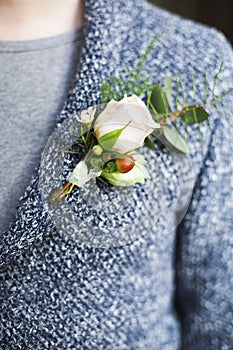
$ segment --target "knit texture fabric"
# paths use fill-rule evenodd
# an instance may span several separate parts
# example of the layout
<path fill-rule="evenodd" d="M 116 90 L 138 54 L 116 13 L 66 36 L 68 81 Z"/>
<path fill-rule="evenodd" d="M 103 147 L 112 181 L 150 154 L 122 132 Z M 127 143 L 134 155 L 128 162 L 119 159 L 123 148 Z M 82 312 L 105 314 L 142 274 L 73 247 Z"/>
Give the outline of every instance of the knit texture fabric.
<path fill-rule="evenodd" d="M 78 29 L 58 36 L 36 40 L 22 41 L 0 41 L 0 99 L 1 103 L 0 118 L 3 125 L 0 130 L 0 147 L 1 151 L 0 164 L 0 234 L 7 229 L 15 216 L 18 199 L 23 195 L 40 160 L 41 153 L 46 144 L 48 137 L 54 128 L 57 115 L 63 106 L 66 97 L 72 84 L 72 80 L 77 70 L 77 66 L 81 49 L 82 31 Z"/>
<path fill-rule="evenodd" d="M 55 227 L 43 202 L 39 186 L 39 167 L 21 202 L 17 216 L 9 230 L 2 235 L 0 251 L 1 275 L 1 310 L 0 314 L 1 350 L 33 349 L 144 350 L 173 350 L 177 349 L 194 350 L 231 349 L 233 344 L 232 269 L 233 194 L 232 131 L 220 114 L 211 109 L 210 129 L 206 124 L 200 125 L 203 136 L 203 146 L 200 145 L 198 126 L 189 126 L 194 189 L 191 203 L 184 219 L 176 231 L 168 232 L 167 226 L 168 217 L 175 219 L 178 197 L 182 196 L 178 186 L 189 177 L 186 167 L 177 167 L 171 154 L 163 147 L 158 147 L 155 151 L 144 151 L 153 177 L 144 186 L 136 185 L 125 191 L 102 187 L 98 187 L 98 196 L 110 205 L 94 210 L 82 192 L 73 192 L 70 202 L 79 195 L 84 199 L 79 203 L 78 212 L 80 222 L 88 223 L 86 230 L 88 235 L 91 225 L 101 235 L 118 232 L 136 232 L 137 237 L 120 246 L 97 247 L 75 239 L 69 235 L 69 226 L 66 232 Z M 111 75 L 124 76 L 125 65 L 133 66 L 154 34 L 166 31 L 156 46 L 145 68 L 152 81 L 160 83 L 169 75 L 182 74 L 183 82 L 189 99 L 193 100 L 192 85 L 192 66 L 198 87 L 197 98 L 201 99 L 201 93 L 204 89 L 204 72 L 208 73 L 208 83 L 212 86 L 218 66 L 224 59 L 224 68 L 218 84 L 219 93 L 229 88 L 233 80 L 233 66 L 232 51 L 224 36 L 216 31 L 180 18 L 140 0 L 118 1 L 90 0 L 86 2 L 85 19 L 85 39 L 79 69 L 72 89 L 57 122 L 58 128 L 75 113 L 100 102 L 100 84 L 103 79 Z M 163 207 L 160 208 L 160 191 L 161 185 L 163 189 Z M 185 127 L 180 123 L 180 132 L 185 135 Z M 225 102 L 232 107 L 232 96 Z M 112 209 L 113 202 L 118 204 Z M 82 235 L 85 225 L 81 226 Z"/>

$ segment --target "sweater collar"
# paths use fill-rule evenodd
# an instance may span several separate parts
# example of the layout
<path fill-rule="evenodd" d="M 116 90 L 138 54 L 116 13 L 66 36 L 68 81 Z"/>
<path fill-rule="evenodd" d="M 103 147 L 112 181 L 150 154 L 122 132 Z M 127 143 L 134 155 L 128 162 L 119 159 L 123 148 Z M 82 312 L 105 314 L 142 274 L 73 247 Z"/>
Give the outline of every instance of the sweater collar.
<path fill-rule="evenodd" d="M 84 38 L 82 51 L 78 70 L 75 78 L 74 85 L 66 101 L 63 109 L 58 119 L 59 122 L 85 108 L 89 105 L 98 104 L 100 101 L 100 85 L 104 78 L 109 77 L 109 72 L 119 68 L 116 63 L 120 61 L 121 41 L 121 36 L 126 35 L 120 32 L 133 25 L 133 15 L 129 16 L 124 15 L 134 11 L 140 14 L 140 9 L 143 5 L 144 0 L 128 0 L 127 2 L 120 0 L 86 0 L 85 7 L 85 15 Z M 88 86 L 90 81 L 92 81 L 92 90 L 82 88 Z M 114 41 L 114 57 L 112 54 L 110 47 L 113 48 Z M 123 27 L 120 26 L 122 16 Z"/>
<path fill-rule="evenodd" d="M 134 15 L 128 16 L 128 13 L 140 13 L 140 8 L 144 3 L 140 0 L 130 0 L 126 2 L 111 0 L 86 0 L 85 11 L 85 18 L 84 39 L 80 62 L 74 81 L 73 87 L 70 92 L 65 102 L 64 107 L 57 119 L 57 126 L 67 118 L 72 116 L 79 111 L 93 104 L 98 104 L 100 100 L 100 85 L 104 78 L 113 72 L 120 71 L 118 65 L 121 60 L 121 47 L 123 38 L 128 30 L 132 30 L 131 27 L 134 20 Z M 21 201 L 16 218 L 7 231 L 2 235 L 0 243 L 0 266 L 6 264 L 15 257 L 19 256 L 35 242 L 35 240 L 41 239 L 46 232 L 53 229 L 49 220 L 43 204 L 38 186 L 39 180 L 39 166 L 31 183 L 28 187 Z"/>

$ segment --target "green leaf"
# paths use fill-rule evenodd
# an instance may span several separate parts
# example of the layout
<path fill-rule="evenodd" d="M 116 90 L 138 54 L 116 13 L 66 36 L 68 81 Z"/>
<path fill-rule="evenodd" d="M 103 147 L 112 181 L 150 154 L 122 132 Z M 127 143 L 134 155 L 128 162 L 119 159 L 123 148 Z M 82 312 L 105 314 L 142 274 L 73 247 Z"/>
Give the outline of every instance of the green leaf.
<path fill-rule="evenodd" d="M 195 106 L 189 106 L 184 109 L 183 110 L 183 119 L 185 123 L 189 125 L 192 124 L 198 124 L 208 119 L 209 115 L 205 110 L 203 107 Z"/>
<path fill-rule="evenodd" d="M 100 137 L 98 141 L 102 148 L 106 150 L 110 150 L 114 145 L 117 141 L 123 131 L 128 125 L 127 123 L 127 125 L 120 129 L 117 129 L 106 134 Z"/>
<path fill-rule="evenodd" d="M 145 140 L 144 145 L 145 143 L 145 146 L 152 150 L 155 150 L 156 148 L 154 144 L 154 143 L 150 137 L 149 135 Z"/>
<path fill-rule="evenodd" d="M 172 91 L 172 79 L 169 77 L 164 80 L 164 90 L 167 100 L 169 106 L 171 110 L 174 110 L 173 102 Z"/>
<path fill-rule="evenodd" d="M 183 138 L 178 132 L 177 130 L 167 126 L 165 126 L 162 130 L 165 137 L 169 143 L 182 152 L 187 154 L 190 153 L 190 149 L 187 143 Z"/>
<path fill-rule="evenodd" d="M 150 103 L 158 113 L 166 116 L 167 114 L 168 116 L 168 106 L 165 94 L 163 90 L 160 85 L 156 84 L 154 84 L 152 88 L 152 90 L 150 98 Z"/>

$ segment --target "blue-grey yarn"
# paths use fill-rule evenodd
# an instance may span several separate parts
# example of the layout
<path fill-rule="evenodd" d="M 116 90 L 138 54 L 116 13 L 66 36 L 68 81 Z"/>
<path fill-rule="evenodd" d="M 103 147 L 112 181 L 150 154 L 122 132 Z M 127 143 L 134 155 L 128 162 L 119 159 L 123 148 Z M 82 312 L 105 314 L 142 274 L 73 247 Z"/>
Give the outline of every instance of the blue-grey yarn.
<path fill-rule="evenodd" d="M 134 226 L 134 214 L 142 204 L 149 208 L 141 217 L 140 234 L 138 239 L 121 247 L 109 248 L 93 248 L 77 242 L 54 227 L 44 207 L 38 187 L 38 169 L 22 200 L 17 216 L 10 229 L 2 235 L 0 251 L 1 276 L 0 349 L 5 350 L 32 349 L 145 350 L 173 350 L 182 348 L 186 350 L 224 350 L 233 348 L 233 264 L 232 260 L 233 238 L 233 195 L 232 130 L 222 117 L 228 112 L 220 106 L 220 114 L 211 109 L 210 130 L 206 124 L 200 125 L 203 135 L 203 147 L 200 146 L 198 127 L 189 126 L 192 165 L 194 176 L 194 189 L 191 204 L 185 217 L 176 232 L 166 233 L 167 218 L 164 213 L 154 223 L 153 211 L 160 199 L 154 196 L 153 203 L 147 203 L 144 193 L 153 194 L 157 184 L 152 181 L 147 182 L 142 196 L 128 212 L 128 230 Z M 192 65 L 198 87 L 197 98 L 200 99 L 204 86 L 203 73 L 207 72 L 209 85 L 213 84 L 215 74 L 224 59 L 224 68 L 217 87 L 219 93 L 229 88 L 233 80 L 233 65 L 232 50 L 223 35 L 214 30 L 192 23 L 139 0 L 120 1 L 108 0 L 88 0 L 86 4 L 86 37 L 75 85 L 68 98 L 58 119 L 58 128 L 62 121 L 88 106 L 99 103 L 99 88 L 102 80 L 110 75 L 124 76 L 124 65 L 133 65 L 148 44 L 152 36 L 166 30 L 156 47 L 146 67 L 152 80 L 161 83 L 166 76 L 182 73 L 183 80 L 189 99 L 194 100 L 192 89 Z M 188 174 L 181 167 L 179 176 L 171 157 L 163 147 L 158 147 L 155 153 L 147 153 L 150 169 L 162 172 L 166 188 L 166 206 L 174 216 L 179 177 L 187 178 Z M 232 108 L 232 97 L 228 97 L 225 102 Z M 141 187 L 132 187 L 132 197 Z M 180 124 L 180 132 L 185 135 L 184 125 Z M 122 220 L 120 206 L 118 220 Z M 81 210 L 86 210 L 84 201 Z"/>

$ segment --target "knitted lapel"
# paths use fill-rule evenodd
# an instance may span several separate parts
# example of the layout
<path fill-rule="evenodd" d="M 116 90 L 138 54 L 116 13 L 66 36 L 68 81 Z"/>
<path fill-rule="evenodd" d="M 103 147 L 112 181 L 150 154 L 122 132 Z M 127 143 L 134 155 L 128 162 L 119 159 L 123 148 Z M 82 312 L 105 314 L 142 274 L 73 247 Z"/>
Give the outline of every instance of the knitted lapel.
<path fill-rule="evenodd" d="M 85 19 L 84 42 L 78 71 L 75 78 L 74 86 L 70 93 L 58 118 L 57 127 L 64 120 L 80 110 L 84 109 L 93 104 L 98 104 L 100 95 L 99 90 L 100 84 L 104 77 L 108 76 L 110 71 L 119 70 L 116 60 L 119 62 L 121 40 L 120 33 L 116 33 L 116 27 L 121 25 L 127 27 L 127 18 L 124 18 L 124 22 L 117 23 L 116 16 L 119 21 L 119 14 L 122 7 L 128 7 L 128 13 L 131 13 L 133 9 L 140 7 L 141 1 L 131 0 L 126 2 L 122 1 L 108 0 L 86 0 Z M 0 266 L 8 263 L 12 258 L 17 256 L 30 247 L 36 239 L 41 239 L 47 229 L 51 229 L 52 225 L 49 221 L 45 212 L 38 188 L 38 168 L 20 203 L 16 218 L 7 231 L 2 236 L 0 242 Z M 115 59 L 112 58 L 108 48 L 108 44 L 110 40 L 115 43 L 114 55 Z M 112 34 L 115 22 L 115 28 L 114 35 Z"/>

